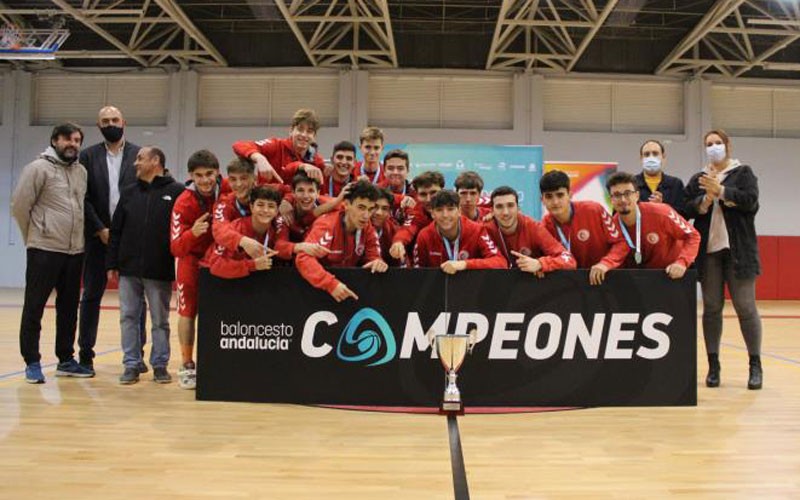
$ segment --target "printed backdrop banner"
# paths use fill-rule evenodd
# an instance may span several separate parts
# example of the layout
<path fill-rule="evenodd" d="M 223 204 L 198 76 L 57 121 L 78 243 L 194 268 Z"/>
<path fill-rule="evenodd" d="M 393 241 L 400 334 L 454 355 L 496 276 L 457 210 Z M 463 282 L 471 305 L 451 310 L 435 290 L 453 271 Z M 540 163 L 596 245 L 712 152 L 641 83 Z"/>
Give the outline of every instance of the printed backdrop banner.
<path fill-rule="evenodd" d="M 605 186 L 609 176 L 617 171 L 618 164 L 609 162 L 569 162 L 547 161 L 544 166 L 544 173 L 554 170 L 559 170 L 564 172 L 570 177 L 571 185 L 572 199 L 576 201 L 588 200 L 597 202 L 604 206 L 611 212 L 612 208 Z"/>
<path fill-rule="evenodd" d="M 429 330 L 437 334 L 478 332 L 479 341 L 459 372 L 458 382 L 466 406 L 577 406 L 696 405 L 696 320 L 695 273 L 691 270 L 683 280 L 671 281 L 660 271 L 612 271 L 603 286 L 589 286 L 586 271 L 555 272 L 540 280 L 526 273 L 495 270 L 463 272 L 451 277 L 436 269 L 394 270 L 376 276 L 357 269 L 336 269 L 335 274 L 361 297 L 338 304 L 327 294 L 309 286 L 293 269 L 276 269 L 237 280 L 218 279 L 205 272 L 201 275 L 197 398 L 203 400 L 390 406 L 439 406 L 444 388 L 444 371 L 425 337 Z"/>
<path fill-rule="evenodd" d="M 452 189 L 455 178 L 464 170 L 475 170 L 484 180 L 484 188 L 481 201 L 488 205 L 490 192 L 499 186 L 506 185 L 514 187 L 518 192 L 520 208 L 525 213 L 540 221 L 542 216 L 539 192 L 539 180 L 541 176 L 543 161 L 543 146 L 484 145 L 476 144 L 387 144 L 384 149 L 384 153 L 394 149 L 402 149 L 408 153 L 411 165 L 409 179 L 426 170 L 438 170 L 445 176 L 446 187 Z"/>

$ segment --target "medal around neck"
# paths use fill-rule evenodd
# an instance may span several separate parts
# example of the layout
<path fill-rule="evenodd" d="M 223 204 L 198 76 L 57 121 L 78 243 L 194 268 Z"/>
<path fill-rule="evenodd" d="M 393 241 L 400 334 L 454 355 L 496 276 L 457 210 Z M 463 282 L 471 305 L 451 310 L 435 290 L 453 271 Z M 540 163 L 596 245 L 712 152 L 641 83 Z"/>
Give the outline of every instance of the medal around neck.
<path fill-rule="evenodd" d="M 432 329 L 427 332 L 427 337 L 432 346 L 436 351 L 445 371 L 445 381 L 446 385 L 440 409 L 442 413 L 463 413 L 463 402 L 461 398 L 460 391 L 456 384 L 457 374 L 463 363 L 467 353 L 471 352 L 477 340 L 477 329 L 472 329 L 469 334 L 435 334 Z"/>

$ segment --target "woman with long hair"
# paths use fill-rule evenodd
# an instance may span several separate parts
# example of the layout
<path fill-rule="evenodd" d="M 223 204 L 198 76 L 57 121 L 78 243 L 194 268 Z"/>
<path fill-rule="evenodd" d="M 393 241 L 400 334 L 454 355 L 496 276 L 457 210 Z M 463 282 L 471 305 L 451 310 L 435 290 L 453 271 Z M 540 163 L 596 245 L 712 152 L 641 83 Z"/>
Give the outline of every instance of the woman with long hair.
<path fill-rule="evenodd" d="M 686 187 L 687 201 L 686 210 L 687 218 L 695 218 L 694 224 L 701 235 L 701 246 L 697 261 L 703 299 L 703 331 L 709 366 L 706 382 L 707 387 L 717 387 L 720 383 L 720 365 L 719 354 L 722 329 L 722 312 L 724 304 L 724 286 L 727 284 L 749 355 L 749 368 L 748 389 L 761 389 L 763 376 L 760 357 L 762 326 L 755 298 L 755 279 L 761 273 L 754 220 L 759 207 L 758 181 L 751 168 L 732 158 L 731 138 L 721 129 L 708 131 L 703 138 L 708 162 L 702 171 L 692 177 Z"/>

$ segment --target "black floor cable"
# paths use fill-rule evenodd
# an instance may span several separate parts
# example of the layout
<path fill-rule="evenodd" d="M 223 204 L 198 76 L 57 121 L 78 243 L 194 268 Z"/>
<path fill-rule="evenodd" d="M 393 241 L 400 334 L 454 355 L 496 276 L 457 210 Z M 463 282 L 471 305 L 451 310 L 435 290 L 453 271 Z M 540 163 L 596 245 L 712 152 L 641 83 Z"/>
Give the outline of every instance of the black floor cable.
<path fill-rule="evenodd" d="M 448 414 L 447 420 L 450 450 L 453 481 L 455 500 L 467 500 L 470 498 L 468 485 L 466 476 L 465 465 L 462 450 L 458 425 L 457 416 L 453 414 Z"/>

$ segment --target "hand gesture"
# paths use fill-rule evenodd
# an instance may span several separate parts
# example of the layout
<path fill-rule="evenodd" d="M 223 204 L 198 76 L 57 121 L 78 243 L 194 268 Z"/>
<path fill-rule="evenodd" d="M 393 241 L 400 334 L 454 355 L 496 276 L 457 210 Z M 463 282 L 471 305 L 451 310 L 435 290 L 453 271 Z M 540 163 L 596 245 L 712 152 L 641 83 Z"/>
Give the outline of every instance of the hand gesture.
<path fill-rule="evenodd" d="M 338 302 L 342 302 L 348 298 L 353 298 L 354 300 L 358 300 L 358 296 L 343 283 L 340 282 L 337 286 L 331 293 L 332 297 Z"/>
<path fill-rule="evenodd" d="M 404 260 L 406 256 L 406 252 L 405 247 L 402 242 L 394 242 L 391 246 L 389 250 L 390 255 L 394 258 L 398 260 Z"/>
<path fill-rule="evenodd" d="M 316 179 L 321 186 L 323 182 L 323 174 L 321 170 L 317 167 L 313 165 L 304 162 L 301 166 L 303 171 L 305 172 L 308 177 L 312 179 Z"/>
<path fill-rule="evenodd" d="M 241 238 L 238 245 L 248 256 L 254 260 L 262 256 L 266 253 L 263 244 L 252 238 L 246 236 Z"/>
<path fill-rule="evenodd" d="M 466 270 L 466 261 L 448 260 L 440 265 L 440 269 L 444 272 L 448 274 L 453 275 L 460 271 Z"/>
<path fill-rule="evenodd" d="M 210 224 L 208 221 L 210 214 L 209 213 L 205 213 L 197 219 L 194 223 L 191 229 L 192 234 L 196 237 L 199 237 L 206 233 L 209 230 Z"/>
<path fill-rule="evenodd" d="M 663 201 L 663 195 L 664 194 L 659 191 L 654 191 L 649 198 L 648 202 L 657 203 L 662 203 Z"/>
<path fill-rule="evenodd" d="M 259 153 L 254 153 L 250 158 L 255 164 L 257 172 L 261 175 L 267 178 L 267 180 L 274 180 L 282 184 L 284 183 L 283 179 L 279 176 L 277 172 L 269 162 L 266 157 Z"/>
<path fill-rule="evenodd" d="M 373 260 L 362 266 L 363 269 L 369 269 L 373 273 L 385 273 L 388 269 L 388 264 L 384 261 L 379 258 L 374 260 Z"/>
<path fill-rule="evenodd" d="M 306 243 L 296 243 L 294 249 L 295 247 L 295 253 L 305 253 L 312 256 L 316 258 L 321 258 L 328 254 L 332 252 L 326 247 L 318 244 Z"/>
<path fill-rule="evenodd" d="M 668 266 L 665 270 L 667 274 L 670 278 L 675 280 L 679 279 L 683 277 L 686 271 L 686 267 L 677 263 L 673 263 Z"/>
<path fill-rule="evenodd" d="M 606 274 L 609 268 L 604 264 L 598 263 L 590 268 L 589 276 L 589 280 L 591 285 L 599 285 L 603 283 Z"/>
<path fill-rule="evenodd" d="M 525 255 L 513 250 L 510 253 L 516 257 L 516 263 L 520 270 L 526 272 L 534 273 L 535 274 L 541 271 L 542 266 L 539 260 Z"/>

